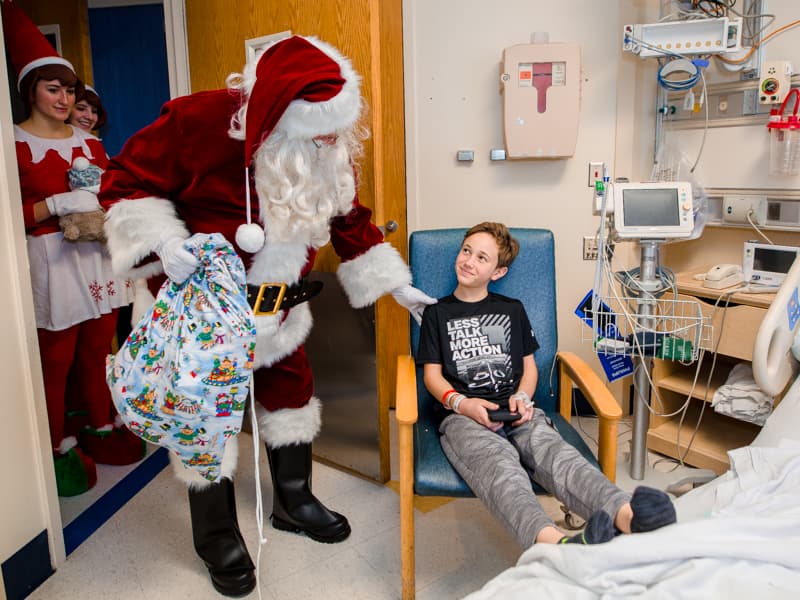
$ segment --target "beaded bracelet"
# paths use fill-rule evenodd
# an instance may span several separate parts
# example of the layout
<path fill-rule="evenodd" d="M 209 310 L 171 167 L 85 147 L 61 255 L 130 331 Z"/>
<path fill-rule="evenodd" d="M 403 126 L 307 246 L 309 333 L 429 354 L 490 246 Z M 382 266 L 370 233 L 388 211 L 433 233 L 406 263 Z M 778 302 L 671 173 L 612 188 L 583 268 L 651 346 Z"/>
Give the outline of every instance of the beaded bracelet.
<path fill-rule="evenodd" d="M 530 408 L 533 404 L 529 396 L 524 390 L 520 390 L 510 396 L 510 398 L 522 399 L 525 408 Z"/>

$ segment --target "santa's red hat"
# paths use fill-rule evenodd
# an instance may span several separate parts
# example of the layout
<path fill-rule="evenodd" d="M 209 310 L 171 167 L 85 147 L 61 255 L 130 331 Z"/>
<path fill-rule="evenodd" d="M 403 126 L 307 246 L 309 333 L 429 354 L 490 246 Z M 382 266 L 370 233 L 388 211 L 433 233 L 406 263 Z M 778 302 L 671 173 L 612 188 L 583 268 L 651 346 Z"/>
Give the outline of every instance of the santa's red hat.
<path fill-rule="evenodd" d="M 9 0 L 5 0 L 0 3 L 2 10 L 3 29 L 6 45 L 11 62 L 18 76 L 17 86 L 20 90 L 20 84 L 26 75 L 36 68 L 48 65 L 59 65 L 67 68 L 74 74 L 75 70 L 71 63 L 59 55 L 32 21 L 16 4 Z"/>
<path fill-rule="evenodd" d="M 276 42 L 265 50 L 258 60 L 255 70 L 255 80 L 245 85 L 245 92 L 248 96 L 245 121 L 245 166 L 249 166 L 253 156 L 259 145 L 275 130 L 283 131 L 291 138 L 311 138 L 349 128 L 358 120 L 361 111 L 360 78 L 347 58 L 329 44 L 312 37 L 294 36 Z"/>

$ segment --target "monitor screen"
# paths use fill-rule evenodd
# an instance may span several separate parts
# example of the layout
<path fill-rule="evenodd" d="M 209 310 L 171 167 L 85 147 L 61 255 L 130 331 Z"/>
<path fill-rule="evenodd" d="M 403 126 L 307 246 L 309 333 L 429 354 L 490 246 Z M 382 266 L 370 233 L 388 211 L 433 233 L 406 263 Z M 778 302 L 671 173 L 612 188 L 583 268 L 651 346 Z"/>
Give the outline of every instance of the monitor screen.
<path fill-rule="evenodd" d="M 678 239 L 690 237 L 694 227 L 692 191 L 690 182 L 615 182 L 612 186 L 613 201 L 612 206 L 615 236 L 618 239 Z"/>
<path fill-rule="evenodd" d="M 759 271 L 766 271 L 784 274 L 788 272 L 797 256 L 797 252 L 784 249 L 775 249 L 756 247 L 753 257 L 753 269 Z"/>
<path fill-rule="evenodd" d="M 680 222 L 678 192 L 677 188 L 661 188 L 659 189 L 624 189 L 623 194 L 623 203 L 624 221 L 627 226 L 642 227 L 678 226 Z"/>

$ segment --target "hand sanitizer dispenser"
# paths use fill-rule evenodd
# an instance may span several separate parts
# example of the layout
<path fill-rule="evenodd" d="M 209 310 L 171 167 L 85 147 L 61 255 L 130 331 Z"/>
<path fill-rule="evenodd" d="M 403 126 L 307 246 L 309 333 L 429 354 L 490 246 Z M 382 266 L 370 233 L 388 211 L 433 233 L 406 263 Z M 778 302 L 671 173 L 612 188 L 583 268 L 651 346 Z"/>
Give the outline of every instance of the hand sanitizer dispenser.
<path fill-rule="evenodd" d="M 548 43 L 546 34 L 534 34 L 534 43 L 514 45 L 504 50 L 501 68 L 501 91 L 504 103 L 503 122 L 506 154 L 508 159 L 555 158 L 567 158 L 574 154 L 578 130 L 580 95 L 580 48 L 577 44 L 559 43 Z"/>

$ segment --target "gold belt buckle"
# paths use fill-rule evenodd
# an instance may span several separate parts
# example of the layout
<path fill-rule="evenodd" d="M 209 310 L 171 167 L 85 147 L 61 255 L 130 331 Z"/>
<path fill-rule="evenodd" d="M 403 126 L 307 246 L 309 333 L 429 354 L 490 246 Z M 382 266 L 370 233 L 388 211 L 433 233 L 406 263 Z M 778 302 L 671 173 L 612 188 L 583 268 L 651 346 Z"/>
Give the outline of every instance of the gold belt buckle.
<path fill-rule="evenodd" d="M 288 287 L 286 283 L 272 283 L 268 282 L 260 285 L 259 291 L 253 307 L 253 313 L 257 316 L 269 316 L 277 314 L 280 309 L 285 294 Z M 270 311 L 261 311 L 261 305 L 265 294 L 269 288 L 278 288 L 277 296 L 274 300 L 273 307 Z"/>

